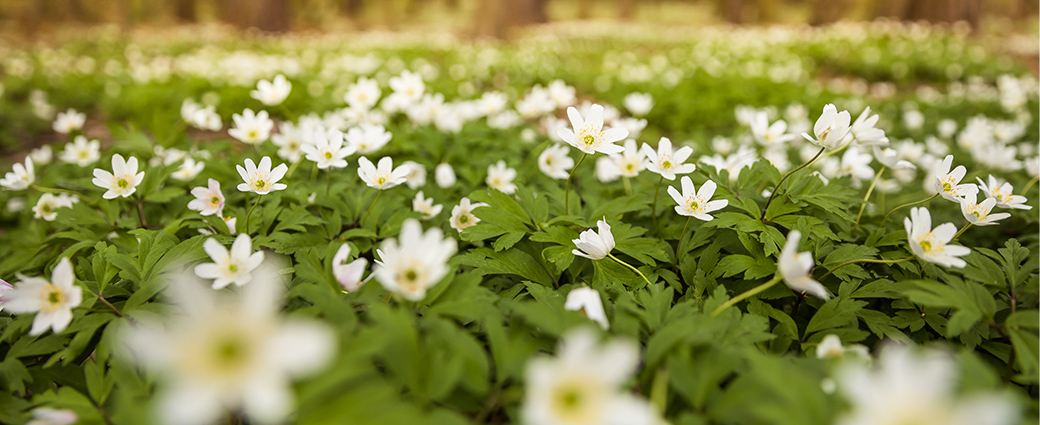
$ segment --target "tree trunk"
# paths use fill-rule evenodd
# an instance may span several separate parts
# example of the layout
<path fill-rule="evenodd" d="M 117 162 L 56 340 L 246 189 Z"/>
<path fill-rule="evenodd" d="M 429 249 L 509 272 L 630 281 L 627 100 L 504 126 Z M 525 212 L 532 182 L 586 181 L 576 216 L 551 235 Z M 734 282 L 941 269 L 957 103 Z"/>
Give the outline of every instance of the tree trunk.
<path fill-rule="evenodd" d="M 722 0 L 720 5 L 722 17 L 728 22 L 734 24 L 741 24 L 743 21 L 743 0 Z"/>
<path fill-rule="evenodd" d="M 175 16 L 179 22 L 188 23 L 193 23 L 197 21 L 196 0 L 175 0 Z"/>
<path fill-rule="evenodd" d="M 813 5 L 812 16 L 810 20 L 810 25 L 817 26 L 836 22 L 842 18 L 843 12 L 847 10 L 847 0 L 816 0 Z"/>
<path fill-rule="evenodd" d="M 220 0 L 218 9 L 218 13 L 221 20 L 225 22 L 241 29 L 248 28 L 253 21 L 254 12 L 251 6 L 253 2 L 249 0 Z"/>
<path fill-rule="evenodd" d="M 476 14 L 476 22 L 474 31 L 477 36 L 500 38 L 505 38 L 508 34 L 509 30 L 515 27 L 520 26 L 548 22 L 546 7 L 547 0 L 486 0 L 481 2 Z"/>
<path fill-rule="evenodd" d="M 261 0 L 259 9 L 255 25 L 260 30 L 266 32 L 285 32 L 289 31 L 291 24 L 291 16 L 289 4 L 289 0 Z"/>
<path fill-rule="evenodd" d="M 341 0 L 339 10 L 341 15 L 344 15 L 355 19 L 359 17 L 362 11 L 363 7 L 363 0 Z"/>
<path fill-rule="evenodd" d="M 617 7 L 618 19 L 625 21 L 629 21 L 632 20 L 635 14 L 636 4 L 636 0 L 617 0 Z"/>

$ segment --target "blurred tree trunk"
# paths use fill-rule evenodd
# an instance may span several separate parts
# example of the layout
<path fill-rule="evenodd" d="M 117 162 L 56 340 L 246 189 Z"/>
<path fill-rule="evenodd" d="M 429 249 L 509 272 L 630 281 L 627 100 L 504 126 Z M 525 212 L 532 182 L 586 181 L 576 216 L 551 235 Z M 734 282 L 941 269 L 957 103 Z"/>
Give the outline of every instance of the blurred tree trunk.
<path fill-rule="evenodd" d="M 218 6 L 218 13 L 221 20 L 238 28 L 244 29 L 249 27 L 253 20 L 253 8 L 250 7 L 253 2 L 249 0 L 220 0 Z"/>
<path fill-rule="evenodd" d="M 548 16 L 546 10 L 547 0 L 484 0 L 480 4 L 476 14 L 476 22 L 474 31 L 477 36 L 500 38 L 504 38 L 513 27 L 548 22 Z"/>
<path fill-rule="evenodd" d="M 904 19 L 915 21 L 920 20 L 935 23 L 950 23 L 960 21 L 965 21 L 973 28 L 977 28 L 982 11 L 981 0 L 914 0 L 909 3 Z"/>
<path fill-rule="evenodd" d="M 744 0 L 721 0 L 720 6 L 722 17 L 728 22 L 734 24 L 739 24 L 743 23 L 743 18 Z"/>
<path fill-rule="evenodd" d="M 347 16 L 351 18 L 358 18 L 362 12 L 364 4 L 363 0 L 340 0 L 339 5 L 339 11 L 341 15 Z"/>
<path fill-rule="evenodd" d="M 577 8 L 577 18 L 581 20 L 588 20 L 591 16 L 590 11 L 594 7 L 591 0 L 576 0 Z"/>
<path fill-rule="evenodd" d="M 291 12 L 289 4 L 289 0 L 260 0 L 258 12 L 256 16 L 255 26 L 259 29 L 266 32 L 285 32 L 289 31 L 291 24 Z"/>
<path fill-rule="evenodd" d="M 848 7 L 847 0 L 816 0 L 813 4 L 812 15 L 810 19 L 810 25 L 817 26 L 836 22 L 842 18 L 844 13 Z"/>
<path fill-rule="evenodd" d="M 778 20 L 777 7 L 778 0 L 757 0 L 757 22 L 774 22 Z"/>
<path fill-rule="evenodd" d="M 618 18 L 622 20 L 627 21 L 631 20 L 634 16 L 636 7 L 636 0 L 617 0 L 617 6 Z"/>
<path fill-rule="evenodd" d="M 175 0 L 175 15 L 178 22 L 193 23 L 197 21 L 196 0 Z"/>

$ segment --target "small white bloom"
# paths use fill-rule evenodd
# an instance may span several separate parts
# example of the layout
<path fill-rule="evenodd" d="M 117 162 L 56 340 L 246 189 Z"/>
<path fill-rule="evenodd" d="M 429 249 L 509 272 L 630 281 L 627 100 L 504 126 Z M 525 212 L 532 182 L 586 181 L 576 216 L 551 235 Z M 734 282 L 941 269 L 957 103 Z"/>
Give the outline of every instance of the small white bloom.
<path fill-rule="evenodd" d="M 216 179 L 208 179 L 208 187 L 196 187 L 191 190 L 191 193 L 196 199 L 189 201 L 187 207 L 192 210 L 199 211 L 201 215 L 205 216 L 214 215 L 222 216 L 222 211 L 225 205 L 225 198 L 221 191 L 220 184 Z"/>
<path fill-rule="evenodd" d="M 337 280 L 346 291 L 351 292 L 357 291 L 363 283 L 362 279 L 368 264 L 367 258 L 360 257 L 351 262 L 347 262 L 351 252 L 351 247 L 347 244 L 342 244 L 334 256 L 332 262 L 332 268 L 333 274 Z"/>
<path fill-rule="evenodd" d="M 442 211 L 443 205 L 434 205 L 434 198 L 425 198 L 423 192 L 419 191 L 413 201 L 413 211 L 420 213 L 423 220 L 428 220 L 439 214 Z"/>
<path fill-rule="evenodd" d="M 616 180 L 621 177 L 621 174 L 616 161 L 613 157 L 614 155 L 609 156 L 602 156 L 597 159 L 595 166 L 595 172 L 598 180 L 603 183 L 608 183 Z"/>
<path fill-rule="evenodd" d="M 628 138 L 631 139 L 637 139 L 641 134 L 642 130 L 644 130 L 648 123 L 646 119 L 628 118 L 620 118 L 610 122 L 611 127 L 623 128 L 629 131 Z"/>
<path fill-rule="evenodd" d="M 823 112 L 816 122 L 813 129 L 815 138 L 806 133 L 801 134 L 805 139 L 820 147 L 824 147 L 831 150 L 838 148 L 842 143 L 850 130 L 851 117 L 848 111 L 842 111 L 839 113 L 833 104 L 828 104 L 824 106 Z"/>
<path fill-rule="evenodd" d="M 621 154 L 611 156 L 616 166 L 618 173 L 622 176 L 632 178 L 637 177 L 639 173 L 647 167 L 646 155 L 638 148 L 635 140 L 629 139 L 625 141 L 624 150 Z"/>
<path fill-rule="evenodd" d="M 393 167 L 392 159 L 389 157 L 384 157 L 379 160 L 378 167 L 365 157 L 358 158 L 358 173 L 362 180 L 370 187 L 382 190 L 391 188 L 406 182 L 407 176 L 410 171 L 410 167 L 404 166 Z"/>
<path fill-rule="evenodd" d="M 278 74 L 272 81 L 260 80 L 257 84 L 257 89 L 250 92 L 250 96 L 267 106 L 273 106 L 281 104 L 287 98 L 291 91 L 292 85 L 282 74 Z"/>
<path fill-rule="evenodd" d="M 894 149 L 887 147 L 882 148 L 882 147 L 875 145 L 873 148 L 874 157 L 882 164 L 888 168 L 893 170 L 910 169 L 914 169 L 917 167 L 914 164 L 902 159 L 900 153 Z"/>
<path fill-rule="evenodd" d="M 410 189 L 416 189 L 426 184 L 427 171 L 423 165 L 413 161 L 406 161 L 401 165 L 407 167 L 409 171 L 406 177 L 406 183 Z"/>
<path fill-rule="evenodd" d="M 607 222 L 604 216 L 604 219 L 597 221 L 598 233 L 591 229 L 585 230 L 579 234 L 579 239 L 572 240 L 577 249 L 572 250 L 572 254 L 594 260 L 599 260 L 607 257 L 615 246 L 615 241 L 611 232 L 610 226 Z"/>
<path fill-rule="evenodd" d="M 94 178 L 91 182 L 102 189 L 107 189 L 103 196 L 104 199 L 112 199 L 118 197 L 128 197 L 136 192 L 136 187 L 141 184 L 145 175 L 144 171 L 138 172 L 138 161 L 136 157 L 131 157 L 126 161 L 120 154 L 115 154 L 112 158 L 112 172 L 98 168 L 93 169 Z"/>
<path fill-rule="evenodd" d="M 352 85 L 344 95 L 344 101 L 352 108 L 357 108 L 365 110 L 370 109 L 377 104 L 381 95 L 381 91 L 378 82 L 372 79 L 365 77 L 360 77 L 355 84 Z"/>
<path fill-rule="evenodd" d="M 937 128 L 937 132 L 940 137 L 948 140 L 957 132 L 958 126 L 957 121 L 950 119 L 943 119 L 938 123 Z"/>
<path fill-rule="evenodd" d="M 919 110 L 915 109 L 910 109 L 905 111 L 903 115 L 904 125 L 910 130 L 915 131 L 919 130 L 923 127 L 924 123 L 924 115 Z"/>
<path fill-rule="evenodd" d="M 435 183 L 441 188 L 448 188 L 454 186 L 456 182 L 456 175 L 452 166 L 447 163 L 439 163 L 435 169 Z"/>
<path fill-rule="evenodd" d="M 623 101 L 623 104 L 628 111 L 637 117 L 641 117 L 647 114 L 653 108 L 654 104 L 651 94 L 635 92 L 626 95 Z"/>
<path fill-rule="evenodd" d="M 48 221 L 53 221 L 57 218 L 58 208 L 71 207 L 72 203 L 71 198 L 53 195 L 49 193 L 44 193 L 40 198 L 37 203 L 32 209 L 34 213 L 34 218 L 39 218 Z"/>
<path fill-rule="evenodd" d="M 404 70 L 400 75 L 390 78 L 388 84 L 395 94 L 401 96 L 405 102 L 410 103 L 416 102 L 421 98 L 425 91 L 425 84 L 422 78 L 419 74 Z"/>
<path fill-rule="evenodd" d="M 312 130 L 309 139 L 309 143 L 303 144 L 299 149 L 306 154 L 307 159 L 316 163 L 317 168 L 321 169 L 340 168 L 345 168 L 348 164 L 345 158 L 355 152 L 354 146 L 344 144 L 343 134 L 339 130 L 333 129 L 326 130 L 319 127 Z"/>
<path fill-rule="evenodd" d="M 489 206 L 485 203 L 471 203 L 467 196 L 460 200 L 459 205 L 453 207 L 451 216 L 449 223 L 451 227 L 461 233 L 464 229 L 472 226 L 480 222 L 480 219 L 476 217 L 472 214 L 472 210 L 476 208 Z"/>
<path fill-rule="evenodd" d="M 247 144 L 255 144 L 260 143 L 268 139 L 275 123 L 269 117 L 267 111 L 261 110 L 258 114 L 247 108 L 240 114 L 233 114 L 234 127 L 228 130 L 228 134 L 234 138 Z"/>
<path fill-rule="evenodd" d="M 185 181 L 193 179 L 204 169 L 205 165 L 202 161 L 198 162 L 190 157 L 186 157 L 177 170 L 172 173 L 171 177 L 178 180 Z"/>
<path fill-rule="evenodd" d="M 889 141 L 883 130 L 876 128 L 876 125 L 879 120 L 879 115 L 870 116 L 871 109 L 867 106 L 862 113 L 852 125 L 850 129 L 850 133 L 858 144 L 863 145 L 887 145 Z"/>
<path fill-rule="evenodd" d="M 53 157 L 53 151 L 51 145 L 44 145 L 40 147 L 31 150 L 28 155 L 33 160 L 34 164 L 39 165 L 44 165 L 48 164 L 52 161 Z"/>
<path fill-rule="evenodd" d="M 910 217 L 906 218 L 904 222 L 910 248 L 915 255 L 923 260 L 948 267 L 964 268 L 967 263 L 961 257 L 970 254 L 971 249 L 961 246 L 948 244 L 953 238 L 957 231 L 957 227 L 952 223 L 946 223 L 932 229 L 930 212 L 925 207 L 916 207 L 911 210 Z"/>
<path fill-rule="evenodd" d="M 448 261 L 458 249 L 454 239 L 444 237 L 440 229 L 435 227 L 431 228 L 424 233 L 420 221 L 413 219 L 407 219 L 403 222 L 398 239 L 388 239 L 383 241 L 376 253 L 380 259 L 375 266 L 374 275 L 387 290 L 411 301 L 419 301 L 424 298 L 428 289 L 442 280 L 449 273 Z"/>
<path fill-rule="evenodd" d="M 966 169 L 963 165 L 959 165 L 951 171 L 952 162 L 954 158 L 953 155 L 948 155 L 941 161 L 937 161 L 934 167 L 932 184 L 935 191 L 948 200 L 959 203 L 960 199 L 967 193 L 977 186 L 973 184 L 959 184 L 966 173 Z"/>
<path fill-rule="evenodd" d="M 377 152 L 391 140 L 392 134 L 386 131 L 382 125 L 366 123 L 361 123 L 359 126 L 349 129 L 345 136 L 346 141 L 359 153 L 365 155 Z"/>
<path fill-rule="evenodd" d="M 801 234 L 798 230 L 791 230 L 788 235 L 787 239 L 778 259 L 778 271 L 787 286 L 799 293 L 807 293 L 822 299 L 829 299 L 828 290 L 819 282 L 813 279 L 810 272 L 814 264 L 811 252 L 797 252 Z"/>
<path fill-rule="evenodd" d="M 236 228 L 237 218 L 228 216 L 226 217 L 221 217 L 227 227 L 230 235 L 234 236 L 237 232 Z"/>
<path fill-rule="evenodd" d="M 264 156 L 261 160 L 258 167 L 250 158 L 246 159 L 244 168 L 240 165 L 236 165 L 236 169 L 244 182 L 237 186 L 238 190 L 242 192 L 252 192 L 262 196 L 272 191 L 284 190 L 287 186 L 277 182 L 283 178 L 288 169 L 285 164 L 281 164 L 273 169 L 271 167 L 272 162 L 269 156 Z"/>
<path fill-rule="evenodd" d="M 540 170 L 548 176 L 554 179 L 564 179 L 568 177 L 569 171 L 574 165 L 574 160 L 568 156 L 569 150 L 564 146 L 556 144 L 548 147 L 538 156 L 538 165 Z"/>
<path fill-rule="evenodd" d="M 590 107 L 588 115 L 584 119 L 575 107 L 568 107 L 567 112 L 572 128 L 560 127 L 558 134 L 565 142 L 587 154 L 598 152 L 609 154 L 622 152 L 623 148 L 614 143 L 624 139 L 628 136 L 628 130 L 623 128 L 603 128 L 604 114 L 603 106 L 595 104 Z"/>
<path fill-rule="evenodd" d="M 24 165 L 20 163 L 15 163 L 12 167 L 12 171 L 5 174 L 4 178 L 0 180 L 0 186 L 9 190 L 25 190 L 35 182 L 35 175 L 33 162 L 31 157 L 26 157 Z"/>
<path fill-rule="evenodd" d="M 852 353 L 864 359 L 869 359 L 869 351 L 867 347 L 861 344 L 854 344 L 847 346 L 843 346 L 840 337 L 834 334 L 829 334 L 817 345 L 816 352 L 817 358 L 822 359 L 842 359 L 847 353 Z"/>
<path fill-rule="evenodd" d="M 647 157 L 649 161 L 646 168 L 651 171 L 660 175 L 668 180 L 674 180 L 677 174 L 688 174 L 696 170 L 696 165 L 692 164 L 686 164 L 685 162 L 694 151 L 691 147 L 685 146 L 673 152 L 672 144 L 669 138 L 662 137 L 659 142 L 657 150 L 644 143 L 642 147 L 642 153 Z"/>
<path fill-rule="evenodd" d="M 587 287 L 578 287 L 570 291 L 567 296 L 564 306 L 566 310 L 582 312 L 586 317 L 600 325 L 601 328 L 605 330 L 609 328 L 609 323 L 605 314 L 602 301 L 599 292 L 594 289 Z"/>
<path fill-rule="evenodd" d="M 691 216 L 704 221 L 711 221 L 714 217 L 709 213 L 722 209 L 728 205 L 728 200 L 720 200 L 710 201 L 717 187 L 713 181 L 707 180 L 701 187 L 699 193 L 696 189 L 691 179 L 687 176 L 683 176 L 680 181 L 682 189 L 682 194 L 672 186 L 668 186 L 667 192 L 678 205 L 675 207 L 675 211 L 682 216 Z"/>
<path fill-rule="evenodd" d="M 43 407 L 32 410 L 32 419 L 24 425 L 69 425 L 77 423 L 80 419 L 73 411 L 64 409 L 56 409 Z"/>
<path fill-rule="evenodd" d="M 76 164 L 82 167 L 87 166 L 100 159 L 100 144 L 98 140 L 89 140 L 85 137 L 81 135 L 77 135 L 72 142 L 66 144 L 64 149 L 59 156 L 60 161 L 72 164 Z"/>
<path fill-rule="evenodd" d="M 995 225 L 998 221 L 1011 216 L 1011 213 L 1000 213 L 990 214 L 997 202 L 997 198 L 991 197 L 987 197 L 981 202 L 977 202 L 977 191 L 974 192 L 966 195 L 960 201 L 961 212 L 965 219 L 974 225 L 981 226 Z"/>
<path fill-rule="evenodd" d="M 40 277 L 26 277 L 22 276 L 14 288 L 4 292 L 2 302 L 5 311 L 15 314 L 25 314 L 36 313 L 31 330 L 29 334 L 33 336 L 40 335 L 50 329 L 57 333 L 64 331 L 73 318 L 72 309 L 82 303 L 82 289 L 74 284 L 75 277 L 72 265 L 68 258 L 63 257 L 53 269 L 50 281 Z"/>
<path fill-rule="evenodd" d="M 302 147 L 306 142 L 306 137 L 310 128 L 302 125 L 296 126 L 290 122 L 286 121 L 279 124 L 279 133 L 275 134 L 271 136 L 272 141 L 278 148 L 277 155 L 285 161 L 294 162 L 298 161 L 303 155 Z"/>
<path fill-rule="evenodd" d="M 576 90 L 574 87 L 567 85 L 563 80 L 555 80 L 550 82 L 547 88 L 549 97 L 555 104 L 557 108 L 567 107 L 576 103 Z"/>
<path fill-rule="evenodd" d="M 1014 188 L 1009 182 L 1000 183 L 998 179 L 991 175 L 988 178 L 988 184 L 980 178 L 977 178 L 980 189 L 985 196 L 996 199 L 996 206 L 1004 208 L 1030 210 L 1032 207 L 1024 203 L 1028 200 L 1025 196 L 1013 194 Z"/>
<path fill-rule="evenodd" d="M 764 111 L 760 111 L 755 113 L 749 125 L 753 136 L 758 143 L 764 146 L 772 146 L 783 145 L 797 137 L 796 135 L 787 133 L 787 123 L 783 120 L 778 120 L 771 125 L 769 123 L 768 113 Z"/>
<path fill-rule="evenodd" d="M 73 109 L 69 109 L 65 112 L 59 112 L 53 123 L 53 130 L 62 134 L 69 134 L 75 131 L 81 130 L 85 123 L 86 115 Z"/>
<path fill-rule="evenodd" d="M 210 238 L 204 242 L 203 248 L 213 261 L 212 263 L 205 263 L 197 265 L 194 269 L 196 275 L 204 279 L 214 279 L 212 289 L 221 289 L 233 283 L 237 286 L 242 286 L 250 282 L 253 277 L 251 273 L 264 261 L 264 251 L 253 252 L 249 235 L 241 234 L 234 241 L 230 251 L 220 244 L 216 239 Z"/>
<path fill-rule="evenodd" d="M 488 166 L 488 175 L 484 182 L 490 187 L 507 194 L 512 194 L 516 192 L 517 187 L 513 182 L 517 174 L 516 170 L 508 167 L 504 160 L 500 160 L 496 163 Z"/>
<path fill-rule="evenodd" d="M 187 122 L 198 129 L 212 131 L 220 131 L 222 128 L 222 121 L 220 115 L 216 113 L 215 106 L 211 105 L 194 111 L 190 118 Z"/>

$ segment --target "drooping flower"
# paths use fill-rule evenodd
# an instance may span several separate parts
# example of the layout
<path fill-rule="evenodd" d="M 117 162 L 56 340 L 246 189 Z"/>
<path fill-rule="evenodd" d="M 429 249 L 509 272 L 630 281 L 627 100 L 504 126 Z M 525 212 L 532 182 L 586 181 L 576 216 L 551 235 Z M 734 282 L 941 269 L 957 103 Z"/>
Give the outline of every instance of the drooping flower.
<path fill-rule="evenodd" d="M 439 214 L 442 211 L 443 205 L 434 205 L 434 198 L 425 198 L 423 192 L 419 191 L 413 201 L 413 211 L 420 213 L 423 220 L 428 220 Z"/>
<path fill-rule="evenodd" d="M 379 160 L 378 167 L 365 157 L 358 158 L 358 173 L 362 180 L 370 187 L 382 190 L 391 188 L 406 182 L 410 168 L 406 166 L 393 167 L 392 159 L 389 157 L 384 157 Z"/>
<path fill-rule="evenodd" d="M 853 344 L 844 347 L 839 336 L 834 334 L 827 334 L 817 346 L 816 351 L 817 358 L 822 359 L 839 359 L 843 358 L 850 353 L 864 359 L 869 359 L 869 351 L 867 347 L 861 344 Z"/>
<path fill-rule="evenodd" d="M 911 250 L 915 255 L 923 260 L 948 267 L 964 268 L 967 263 L 961 257 L 970 254 L 970 249 L 959 245 L 948 245 L 958 231 L 954 223 L 945 223 L 932 229 L 930 212 L 925 207 L 916 207 L 911 210 L 910 217 L 906 218 L 904 222 Z"/>
<path fill-rule="evenodd" d="M 204 279 L 214 279 L 212 289 L 221 289 L 233 283 L 237 286 L 242 286 L 253 280 L 252 271 L 259 267 L 264 259 L 264 251 L 253 252 L 249 235 L 241 234 L 234 241 L 230 251 L 213 238 L 208 238 L 202 246 L 213 262 L 200 264 L 195 267 L 195 274 Z"/>
<path fill-rule="evenodd" d="M 587 317 L 598 324 L 605 330 L 609 328 L 609 323 L 605 314 L 602 301 L 599 292 L 594 289 L 583 286 L 571 290 L 568 294 L 564 306 L 566 310 L 582 312 Z"/>
<path fill-rule="evenodd" d="M 85 123 L 86 115 L 73 109 L 69 109 L 65 112 L 59 112 L 53 123 L 53 130 L 62 134 L 69 134 L 75 131 L 81 130 Z"/>
<path fill-rule="evenodd" d="M 225 205 L 225 198 L 221 191 L 220 184 L 217 180 L 210 178 L 208 181 L 208 187 L 196 187 L 191 190 L 191 193 L 196 199 L 189 201 L 187 207 L 192 210 L 197 211 L 204 216 L 215 215 L 222 216 L 222 211 Z"/>
<path fill-rule="evenodd" d="M 332 267 L 333 275 L 344 289 L 349 292 L 357 291 L 363 282 L 362 279 L 368 264 L 368 259 L 360 257 L 351 262 L 347 262 L 351 252 L 351 247 L 347 244 L 342 244 L 332 259 Z"/>
<path fill-rule="evenodd" d="M 25 190 L 35 182 L 35 175 L 33 161 L 28 155 L 25 159 L 25 164 L 15 163 L 12 167 L 12 171 L 5 174 L 4 178 L 0 180 L 0 186 L 9 190 Z"/>
<path fill-rule="evenodd" d="M 322 128 L 317 128 L 312 131 L 309 139 L 310 143 L 303 144 L 300 148 L 306 155 L 307 159 L 316 163 L 317 168 L 321 169 L 340 168 L 345 168 L 348 164 L 345 158 L 355 152 L 354 146 L 348 145 L 344 145 L 343 135 L 339 130 L 333 129 L 326 130 Z"/>
<path fill-rule="evenodd" d="M 275 123 L 269 117 L 267 111 L 261 110 L 258 114 L 247 108 L 240 114 L 233 114 L 234 127 L 228 130 L 228 134 L 238 140 L 248 144 L 256 144 L 264 141 L 268 139 Z"/>
<path fill-rule="evenodd" d="M 981 202 L 977 202 L 978 192 L 967 193 L 960 200 L 960 206 L 962 214 L 969 223 L 978 226 L 984 226 L 995 225 L 998 221 L 1011 216 L 1011 213 L 995 213 L 991 214 L 992 209 L 997 203 L 997 199 L 992 197 L 987 197 Z"/>
<path fill-rule="evenodd" d="M 365 155 L 377 152 L 391 140 L 392 134 L 385 129 L 382 125 L 367 123 L 361 123 L 356 127 L 350 128 L 345 135 L 345 140 L 359 153 Z"/>
<path fill-rule="evenodd" d="M 647 169 L 662 176 L 668 180 L 674 180 L 677 174 L 687 174 L 696 170 L 696 165 L 684 163 L 693 152 L 692 148 L 688 146 L 681 147 L 673 152 L 672 144 L 669 138 L 662 137 L 659 142 L 657 150 L 655 150 L 647 144 L 643 144 L 641 151 L 648 159 Z"/>
<path fill-rule="evenodd" d="M 15 314 L 36 314 L 29 334 L 34 336 L 42 334 L 51 328 L 56 334 L 64 331 L 73 318 L 72 309 L 82 303 L 82 289 L 74 284 L 75 277 L 72 265 L 68 258 L 63 257 L 53 269 L 50 280 L 40 277 L 22 277 L 13 289 L 8 290 L 3 293 L 2 303 L 5 311 Z"/>
<path fill-rule="evenodd" d="M 787 239 L 778 259 L 778 271 L 786 285 L 796 292 L 807 293 L 822 299 L 828 299 L 829 295 L 826 288 L 819 282 L 813 279 L 810 272 L 814 264 L 811 252 L 797 252 L 802 233 L 796 230 L 790 230 Z"/>
<path fill-rule="evenodd" d="M 549 177 L 555 179 L 564 179 L 568 177 L 569 171 L 575 164 L 573 159 L 568 156 L 569 150 L 564 146 L 556 144 L 546 148 L 538 157 L 538 165 L 540 170 Z"/>
<path fill-rule="evenodd" d="M 128 197 L 136 192 L 136 188 L 144 180 L 145 172 L 138 172 L 138 160 L 134 156 L 126 160 L 119 154 L 115 154 L 112 158 L 112 172 L 98 168 L 93 169 L 94 178 L 91 183 L 107 191 L 101 196 L 105 199 L 112 199 L 118 197 Z"/>
<path fill-rule="evenodd" d="M 472 214 L 472 210 L 476 208 L 489 206 L 485 203 L 471 203 L 467 196 L 460 200 L 459 205 L 453 207 L 451 217 L 449 221 L 450 226 L 460 232 L 463 230 L 480 222 L 480 219 L 476 217 Z"/>
<path fill-rule="evenodd" d="M 287 98 L 291 91 L 292 85 L 282 74 L 278 74 L 272 81 L 262 80 L 258 81 L 256 90 L 250 91 L 250 96 L 267 106 L 273 106 L 281 104 Z"/>
<path fill-rule="evenodd" d="M 1013 195 L 1014 188 L 1008 181 L 1001 184 L 998 179 L 991 175 L 988 178 L 988 183 L 983 181 L 981 178 L 977 178 L 980 189 L 985 196 L 996 199 L 996 206 L 1004 208 L 1019 209 L 1028 210 L 1032 208 L 1030 205 L 1026 205 L 1027 197 L 1020 195 Z"/>
<path fill-rule="evenodd" d="M 943 160 L 936 162 L 934 169 L 934 174 L 932 183 L 935 191 L 941 195 L 944 199 L 959 203 L 962 198 L 976 186 L 973 184 L 959 184 L 966 173 L 966 169 L 963 165 L 959 165 L 951 171 L 952 162 L 954 158 L 953 155 L 947 155 Z"/>
<path fill-rule="evenodd" d="M 66 144 L 64 149 L 59 156 L 60 160 L 67 163 L 74 164 L 84 167 L 100 159 L 100 144 L 98 140 L 89 140 L 85 137 L 81 135 L 77 135 L 72 142 Z"/>
<path fill-rule="evenodd" d="M 587 154 L 592 154 L 599 152 L 608 154 L 619 153 L 624 150 L 614 143 L 624 139 L 629 135 L 627 129 L 621 128 L 603 128 L 603 113 L 604 109 L 601 105 L 595 104 L 590 107 L 587 117 L 583 118 L 575 107 L 568 107 L 567 112 L 572 128 L 561 127 L 558 134 L 565 142 Z"/>
<path fill-rule="evenodd" d="M 851 117 L 848 111 L 842 111 L 839 113 L 833 104 L 828 104 L 824 107 L 823 112 L 816 122 L 813 129 L 814 136 L 804 133 L 801 135 L 807 140 L 820 147 L 824 147 L 831 150 L 838 148 L 842 143 L 850 130 Z"/>
<path fill-rule="evenodd" d="M 871 109 L 868 105 L 852 125 L 850 131 L 856 143 L 863 145 L 883 146 L 888 144 L 889 140 L 886 136 L 884 131 L 875 127 L 880 118 L 877 114 L 870 116 Z"/>
<path fill-rule="evenodd" d="M 679 214 L 685 216 L 691 216 L 704 221 L 711 221 L 714 217 L 709 213 L 722 209 L 728 205 L 728 200 L 723 199 L 712 201 L 711 198 L 713 196 L 717 186 L 713 181 L 707 180 L 701 187 L 699 193 L 696 189 L 691 179 L 687 176 L 683 176 L 681 180 L 682 191 L 681 195 L 674 186 L 668 186 L 667 192 L 678 205 L 674 209 Z"/>
<path fill-rule="evenodd" d="M 387 290 L 411 301 L 420 301 L 425 297 L 426 291 L 444 278 L 449 272 L 448 261 L 456 251 L 457 245 L 454 239 L 444 237 L 440 229 L 435 227 L 431 228 L 424 233 L 420 221 L 413 219 L 406 219 L 403 223 L 398 239 L 388 239 L 383 241 L 377 253 L 380 260 L 376 262 L 374 273 L 376 277 Z"/>
<path fill-rule="evenodd" d="M 242 192 L 252 192 L 260 195 L 264 195 L 272 191 L 284 190 L 287 186 L 281 183 L 278 183 L 289 169 L 285 164 L 281 164 L 273 169 L 271 167 L 272 162 L 269 156 L 265 156 L 260 160 L 259 167 L 249 158 L 246 159 L 244 168 L 240 165 L 236 165 L 236 169 L 244 182 L 237 185 L 238 190 Z"/>
<path fill-rule="evenodd" d="M 577 249 L 572 250 L 572 254 L 594 260 L 599 260 L 607 257 L 615 246 L 615 241 L 611 232 L 610 225 L 606 222 L 605 217 L 601 220 L 597 221 L 598 233 L 591 229 L 585 230 L 579 234 L 579 239 L 572 240 Z"/>
<path fill-rule="evenodd" d="M 516 192 L 517 187 L 513 182 L 517 174 L 516 170 L 508 167 L 504 160 L 500 160 L 496 163 L 488 166 L 488 175 L 485 182 L 488 186 L 507 194 L 512 194 Z"/>
<path fill-rule="evenodd" d="M 651 94 L 634 92 L 624 96 L 623 104 L 629 112 L 638 117 L 646 115 L 653 108 L 654 104 Z"/>

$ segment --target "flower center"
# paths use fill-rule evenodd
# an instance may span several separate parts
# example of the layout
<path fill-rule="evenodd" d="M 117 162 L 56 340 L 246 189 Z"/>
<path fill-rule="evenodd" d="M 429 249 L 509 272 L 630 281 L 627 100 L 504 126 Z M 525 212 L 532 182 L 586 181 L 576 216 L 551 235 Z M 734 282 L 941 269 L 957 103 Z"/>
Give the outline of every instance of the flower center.
<path fill-rule="evenodd" d="M 377 184 L 382 185 L 385 183 L 387 179 L 384 177 L 379 177 L 377 180 Z"/>
<path fill-rule="evenodd" d="M 594 136 L 590 135 L 585 135 L 582 139 L 584 144 L 587 145 L 592 145 L 595 141 L 595 140 Z"/>
<path fill-rule="evenodd" d="M 248 134 L 248 136 L 250 139 L 257 138 L 258 135 L 256 131 L 250 131 Z"/>
<path fill-rule="evenodd" d="M 459 217 L 459 221 L 461 224 L 465 224 L 469 222 L 468 215 L 464 214 Z"/>
<path fill-rule="evenodd" d="M 236 273 L 239 269 L 238 265 L 234 263 L 230 263 L 228 267 L 229 272 L 234 273 Z"/>
<path fill-rule="evenodd" d="M 213 196 L 210 203 L 214 205 L 219 204 L 220 202 L 220 198 L 216 196 Z"/>
<path fill-rule="evenodd" d="M 265 180 L 261 179 L 257 179 L 254 183 L 254 187 L 258 190 L 262 190 L 266 188 L 267 184 Z"/>
<path fill-rule="evenodd" d="M 823 140 L 827 138 L 832 129 L 831 127 L 828 127 L 819 134 L 818 135 L 818 139 L 822 141 Z"/>
<path fill-rule="evenodd" d="M 121 178 L 117 180 L 116 185 L 121 189 L 126 189 L 129 185 L 129 183 L 125 178 Z"/>
<path fill-rule="evenodd" d="M 334 155 L 330 152 L 326 152 L 324 155 L 326 159 L 331 159 L 333 156 Z"/>
<path fill-rule="evenodd" d="M 222 369 L 227 369 L 242 364 L 248 356 L 248 348 L 245 340 L 238 335 L 229 334 L 215 344 L 212 352 L 214 364 Z"/>
<path fill-rule="evenodd" d="M 41 291 L 41 297 L 44 301 L 41 306 L 41 310 L 47 312 L 52 312 L 56 310 L 65 302 L 66 298 L 64 292 L 56 286 L 48 282 Z"/>
<path fill-rule="evenodd" d="M 932 248 L 930 241 L 926 240 L 922 240 L 918 242 L 920 246 L 925 252 L 930 252 Z"/>

